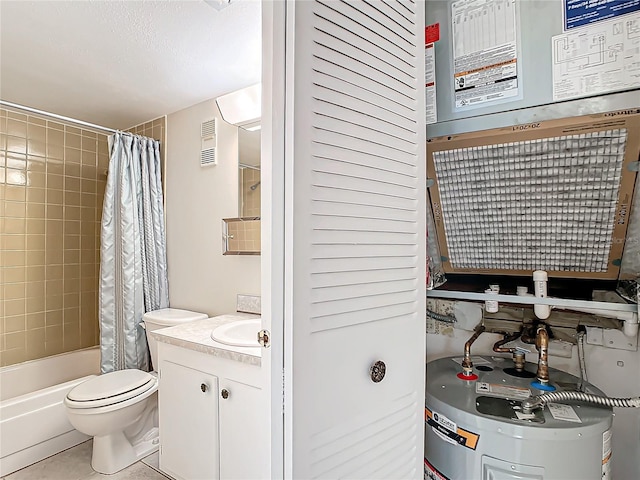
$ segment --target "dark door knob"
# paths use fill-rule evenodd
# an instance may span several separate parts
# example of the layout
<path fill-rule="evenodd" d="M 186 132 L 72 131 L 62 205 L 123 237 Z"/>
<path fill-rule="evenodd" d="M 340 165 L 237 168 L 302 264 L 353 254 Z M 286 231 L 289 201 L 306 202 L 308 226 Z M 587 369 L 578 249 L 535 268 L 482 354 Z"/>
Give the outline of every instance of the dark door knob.
<path fill-rule="evenodd" d="M 375 383 L 381 382 L 385 375 L 386 371 L 386 364 L 382 361 L 377 361 L 371 365 L 370 370 L 370 374 L 371 380 Z"/>

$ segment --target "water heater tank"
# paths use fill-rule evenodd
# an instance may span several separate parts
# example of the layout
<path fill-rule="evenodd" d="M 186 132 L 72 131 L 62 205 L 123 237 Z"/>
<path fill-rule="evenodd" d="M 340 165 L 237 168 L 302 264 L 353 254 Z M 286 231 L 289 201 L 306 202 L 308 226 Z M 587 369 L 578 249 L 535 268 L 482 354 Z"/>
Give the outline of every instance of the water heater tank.
<path fill-rule="evenodd" d="M 532 386 L 537 366 L 527 362 L 524 371 L 516 371 L 510 359 L 495 357 L 479 357 L 473 356 L 474 371 L 479 377 L 474 381 L 462 380 L 456 376 L 461 371 L 460 358 L 449 357 L 429 362 L 427 368 L 425 415 L 425 479 L 452 480 L 598 480 L 611 478 L 611 429 L 613 413 L 611 409 L 582 404 L 549 404 L 529 415 L 522 411 L 521 401 L 529 396 L 545 393 Z M 579 388 L 580 379 L 565 372 L 549 368 L 550 384 L 558 390 L 575 390 Z M 601 395 L 601 391 L 589 384 L 584 384 L 584 391 Z"/>

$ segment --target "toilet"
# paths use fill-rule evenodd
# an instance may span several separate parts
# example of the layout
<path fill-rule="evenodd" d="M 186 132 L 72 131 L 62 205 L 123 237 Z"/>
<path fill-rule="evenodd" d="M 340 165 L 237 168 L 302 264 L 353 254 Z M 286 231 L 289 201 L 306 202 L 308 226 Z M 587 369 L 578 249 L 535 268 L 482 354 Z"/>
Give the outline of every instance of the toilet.
<path fill-rule="evenodd" d="M 79 431 L 93 437 L 92 469 L 103 474 L 114 474 L 157 450 L 159 446 L 158 429 L 157 398 L 158 381 L 156 373 L 133 369 L 128 369 L 108 373 L 92 378 L 78 385 L 69 392 L 64 400 L 69 421 Z M 158 329 L 207 318 L 206 314 L 184 310 L 168 308 L 144 313 L 143 320 L 154 369 L 157 365 L 157 343 L 148 333 Z"/>

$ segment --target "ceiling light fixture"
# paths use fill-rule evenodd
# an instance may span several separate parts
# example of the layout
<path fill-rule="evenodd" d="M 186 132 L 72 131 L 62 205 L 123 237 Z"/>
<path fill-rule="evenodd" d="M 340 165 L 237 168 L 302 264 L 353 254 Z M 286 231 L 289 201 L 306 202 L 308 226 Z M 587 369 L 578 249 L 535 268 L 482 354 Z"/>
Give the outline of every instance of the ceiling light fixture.
<path fill-rule="evenodd" d="M 261 117 L 261 84 L 259 83 L 248 87 L 244 88 L 216 98 L 216 103 L 223 119 L 229 123 L 243 128 L 249 130 L 259 128 Z"/>

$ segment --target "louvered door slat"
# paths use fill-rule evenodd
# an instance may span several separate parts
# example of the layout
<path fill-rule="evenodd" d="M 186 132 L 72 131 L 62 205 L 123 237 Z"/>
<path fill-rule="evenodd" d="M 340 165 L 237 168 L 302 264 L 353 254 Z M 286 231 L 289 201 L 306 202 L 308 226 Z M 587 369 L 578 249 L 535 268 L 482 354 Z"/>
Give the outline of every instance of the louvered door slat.
<path fill-rule="evenodd" d="M 338 314 L 334 313 L 329 315 L 316 315 L 310 318 L 311 326 L 311 333 L 316 334 L 316 333 L 327 332 L 337 329 L 360 327 L 361 325 L 374 324 L 380 324 L 391 321 L 400 321 L 406 318 L 415 311 L 415 303 L 397 303 L 382 307 L 378 305 L 371 306 L 365 303 L 361 303 L 358 307 Z M 381 418 L 386 417 L 386 412 L 378 412 Z M 340 370 L 340 364 L 335 367 Z M 318 350 L 320 355 L 322 350 Z M 343 329 L 341 333 L 345 333 Z"/>
<path fill-rule="evenodd" d="M 392 270 L 375 270 L 367 272 L 368 279 L 365 283 L 358 272 L 332 272 L 328 274 L 316 274 L 311 278 L 313 288 L 320 290 L 324 288 L 345 287 L 356 285 L 362 285 L 379 283 L 389 281 L 402 281 L 414 279 L 415 273 L 412 268 L 404 269 L 399 268 Z"/>
<path fill-rule="evenodd" d="M 370 115 L 374 118 L 383 119 L 392 126 L 410 132 L 415 130 L 415 122 L 411 117 L 411 111 L 405 113 L 402 109 L 398 114 L 398 102 L 388 99 L 381 95 L 376 95 L 371 98 L 371 91 L 362 89 L 361 85 L 354 84 L 356 78 L 349 79 L 349 72 L 338 72 L 339 76 L 319 74 L 318 83 L 321 87 L 316 90 L 315 97 L 320 100 L 349 109 L 358 111 L 362 108 L 362 112 Z M 331 98 L 330 92 L 338 93 L 337 97 Z"/>
<path fill-rule="evenodd" d="M 355 86 L 360 93 L 367 92 L 368 99 L 373 102 L 377 102 L 381 108 L 388 108 L 392 115 L 396 116 L 401 116 L 411 121 L 413 109 L 411 109 L 412 99 L 411 95 L 407 95 L 391 88 L 383 79 L 367 77 L 367 70 L 365 65 L 357 63 L 341 64 L 337 64 L 332 60 L 328 60 L 319 55 L 313 58 L 313 67 L 320 80 L 324 77 L 332 77 L 341 80 L 345 85 L 345 91 L 351 94 L 353 93 L 349 86 Z"/>
<path fill-rule="evenodd" d="M 292 3 L 295 74 L 290 78 L 293 85 L 291 181 L 290 249 L 290 291 L 293 344 L 291 363 L 295 366 L 293 394 L 292 453 L 294 478 L 421 478 L 422 411 L 424 356 L 424 197 L 424 124 L 422 47 L 423 5 L 410 2 L 316 0 Z M 374 385 L 367 372 L 372 362 L 379 359 L 389 363 L 388 377 Z"/>
<path fill-rule="evenodd" d="M 411 33 L 407 34 L 405 29 L 401 30 L 383 14 L 377 9 L 373 8 L 369 2 L 352 0 L 345 2 L 346 6 L 345 11 L 372 30 L 378 33 L 378 28 L 381 28 L 383 32 L 389 39 L 400 47 L 405 48 L 412 56 L 415 55 L 415 45 L 411 39 Z"/>
<path fill-rule="evenodd" d="M 415 125 L 400 126 L 389 121 L 387 112 L 375 106 L 361 102 L 356 98 L 346 95 L 331 95 L 332 92 L 323 88 L 316 88 L 313 93 L 318 102 L 317 113 L 321 122 L 316 125 L 321 127 L 323 123 L 331 123 L 336 122 L 335 126 L 340 129 L 340 124 L 347 126 L 353 126 L 356 132 L 358 127 L 369 129 L 378 132 L 380 136 L 380 141 L 398 145 L 397 149 L 404 150 L 412 146 L 412 137 L 415 133 Z"/>
<path fill-rule="evenodd" d="M 334 129 L 332 125 L 327 129 L 316 128 L 312 133 L 316 144 L 338 147 L 344 149 L 345 153 L 353 151 L 369 155 L 375 158 L 387 158 L 392 161 L 403 163 L 409 166 L 414 166 L 412 160 L 413 155 L 409 153 L 392 148 L 378 142 L 377 139 L 368 140 L 359 138 L 354 135 L 346 135 Z"/>
<path fill-rule="evenodd" d="M 337 188 L 312 187 L 313 200 L 335 203 L 363 205 L 375 205 L 387 208 L 406 209 L 406 204 L 404 204 L 402 198 L 386 195 L 381 195 L 373 193 L 367 193 L 361 192 L 358 199 L 353 199 L 352 190 L 344 190 Z M 370 243 L 374 239 L 369 239 Z"/>
<path fill-rule="evenodd" d="M 397 56 L 393 53 L 379 45 L 373 45 L 359 34 L 350 29 L 349 22 L 336 23 L 327 19 L 323 15 L 318 15 L 318 21 L 316 24 L 316 29 L 325 35 L 319 37 L 319 43 L 329 42 L 326 46 L 331 46 L 344 45 L 348 54 L 364 42 L 367 46 L 367 60 L 376 62 L 379 61 L 383 63 L 385 70 L 390 72 L 403 82 L 411 81 L 411 75 L 407 73 L 406 69 L 411 69 L 411 62 Z"/>
<path fill-rule="evenodd" d="M 313 172 L 313 186 L 323 186 L 329 188 L 342 188 L 349 191 L 356 192 L 366 192 L 375 193 L 380 190 L 376 188 L 380 183 L 384 183 L 385 187 L 385 195 L 406 199 L 411 197 L 416 192 L 413 188 L 396 184 L 389 182 L 377 182 L 352 175 L 341 174 L 320 172 Z"/>
<path fill-rule="evenodd" d="M 407 95 L 411 95 L 411 90 L 416 87 L 412 83 L 412 77 L 404 71 L 401 64 L 392 65 L 384 60 L 377 57 L 366 50 L 369 45 L 362 44 L 357 37 L 353 38 L 355 45 L 349 44 L 339 40 L 329 34 L 325 31 L 318 29 L 317 32 L 316 44 L 329 50 L 329 52 L 325 52 L 322 48 L 318 50 L 318 55 L 330 53 L 336 54 L 343 61 L 360 63 L 365 66 L 369 76 L 381 76 L 389 81 L 397 83 L 399 88 Z"/>
<path fill-rule="evenodd" d="M 316 15 L 329 22 L 333 23 L 362 38 L 366 38 L 372 34 L 377 37 L 378 48 L 387 54 L 392 55 L 411 66 L 413 61 L 413 56 L 407 48 L 405 42 L 402 46 L 392 41 L 388 34 L 388 30 L 380 25 L 368 23 L 367 27 L 362 26 L 363 16 L 358 10 L 351 9 L 348 15 L 331 7 L 333 2 L 318 2 L 325 8 L 320 8 L 316 10 Z"/>
<path fill-rule="evenodd" d="M 337 159 L 332 159 L 316 156 L 314 162 L 315 166 L 314 171 L 320 173 L 355 177 L 359 177 L 365 180 L 395 185 L 406 188 L 408 192 L 414 191 L 417 187 L 414 176 L 401 175 L 391 171 L 372 168 L 366 165 L 356 164 Z"/>
<path fill-rule="evenodd" d="M 366 154 L 357 150 L 340 148 L 335 145 L 329 145 L 321 143 L 316 143 L 314 157 L 335 160 L 347 164 L 358 165 L 368 170 L 379 170 L 388 174 L 393 177 L 402 176 L 415 177 L 415 167 L 391 159 L 387 157 L 383 157 Z"/>

